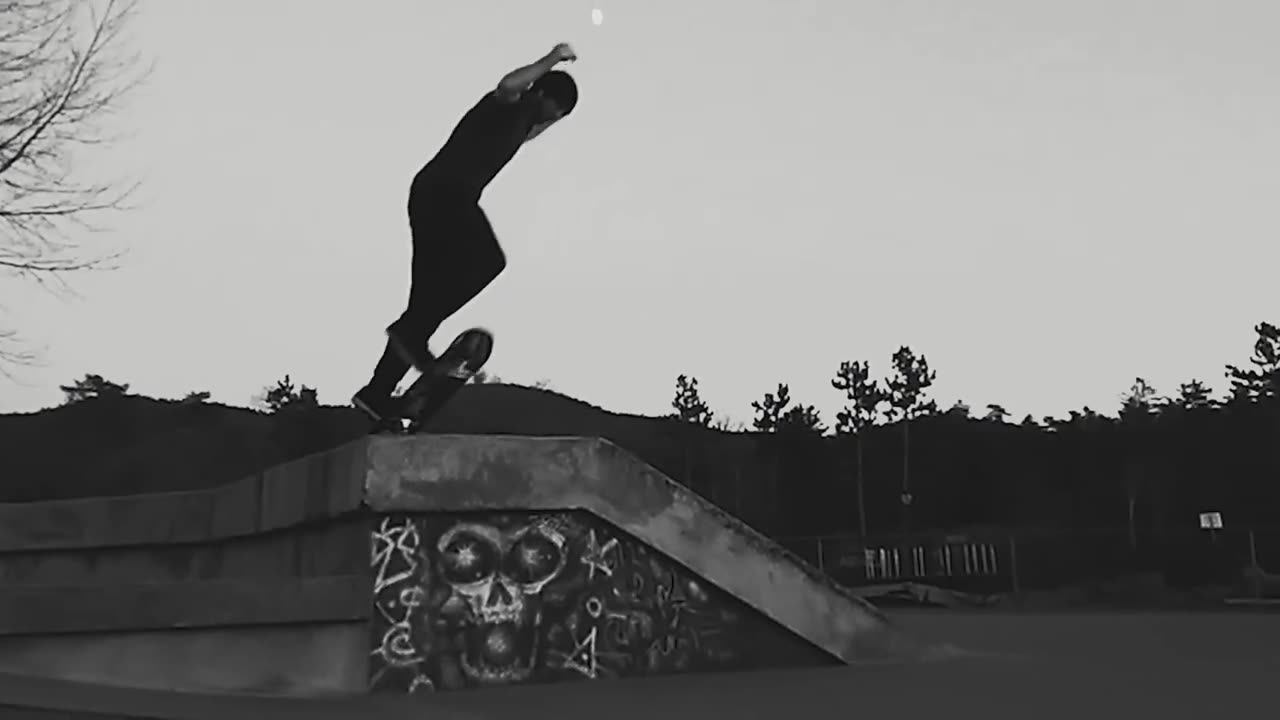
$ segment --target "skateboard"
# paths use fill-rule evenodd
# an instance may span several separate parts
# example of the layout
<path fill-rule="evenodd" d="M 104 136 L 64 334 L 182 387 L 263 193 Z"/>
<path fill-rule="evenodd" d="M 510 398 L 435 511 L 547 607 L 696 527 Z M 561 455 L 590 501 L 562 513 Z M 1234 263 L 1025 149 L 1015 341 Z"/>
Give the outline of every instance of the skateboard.
<path fill-rule="evenodd" d="M 485 364 L 491 355 L 493 344 L 493 335 L 484 329 L 471 328 L 459 334 L 444 353 L 401 396 L 401 419 L 407 422 L 407 427 L 402 424 L 402 431 L 412 434 L 422 432 L 425 426 Z"/>

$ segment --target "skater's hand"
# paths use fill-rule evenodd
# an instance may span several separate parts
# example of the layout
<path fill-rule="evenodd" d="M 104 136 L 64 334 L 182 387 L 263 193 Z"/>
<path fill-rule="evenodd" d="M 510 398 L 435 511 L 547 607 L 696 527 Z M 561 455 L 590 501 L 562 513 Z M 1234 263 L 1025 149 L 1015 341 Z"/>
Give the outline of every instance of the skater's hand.
<path fill-rule="evenodd" d="M 576 54 L 570 45 L 566 43 L 560 43 L 553 48 L 548 56 L 556 62 L 575 62 L 577 58 Z"/>

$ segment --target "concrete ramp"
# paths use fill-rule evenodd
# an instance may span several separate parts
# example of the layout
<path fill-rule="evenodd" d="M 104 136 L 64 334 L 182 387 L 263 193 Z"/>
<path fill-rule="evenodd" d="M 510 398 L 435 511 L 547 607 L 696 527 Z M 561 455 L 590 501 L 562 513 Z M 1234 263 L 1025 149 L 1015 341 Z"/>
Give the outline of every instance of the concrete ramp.
<path fill-rule="evenodd" d="M 921 648 L 898 634 L 874 608 L 752 529 L 607 441 L 591 438 L 534 438 L 511 436 L 371 437 L 211 491 L 0 506 L 0 671 L 146 688 L 293 695 L 370 692 L 415 693 L 457 688 L 739 669 L 807 667 L 920 658 Z"/>
<path fill-rule="evenodd" d="M 579 604 L 589 611 L 599 602 L 606 626 L 611 602 L 626 597 L 628 603 L 671 607 L 711 630 L 723 646 L 749 646 L 782 629 L 799 641 L 795 649 L 811 646 L 813 661 L 853 662 L 890 657 L 906 649 L 878 611 L 774 543 L 638 459 L 603 439 L 444 436 L 403 439 L 379 439 L 371 442 L 364 497 L 372 509 L 381 514 L 430 513 L 446 506 L 451 512 L 410 529 L 405 519 L 385 521 L 383 547 L 390 547 L 394 537 L 410 537 L 436 556 L 437 564 L 448 569 L 456 533 L 463 532 L 464 542 L 476 542 L 503 562 L 519 560 L 499 553 L 525 551 L 519 537 L 547 537 L 559 553 L 556 579 L 573 576 L 587 591 L 577 593 Z M 714 642 L 690 630 L 688 637 L 670 639 L 700 647 Z M 488 592 L 504 595 L 489 580 Z M 512 515 L 492 521 L 494 513 Z M 660 622 L 656 616 L 640 622 Z"/>

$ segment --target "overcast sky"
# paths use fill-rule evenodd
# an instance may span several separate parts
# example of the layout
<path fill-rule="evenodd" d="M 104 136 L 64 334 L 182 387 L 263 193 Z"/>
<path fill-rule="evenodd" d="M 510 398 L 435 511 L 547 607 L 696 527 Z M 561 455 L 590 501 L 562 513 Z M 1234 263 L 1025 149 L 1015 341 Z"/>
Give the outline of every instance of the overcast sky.
<path fill-rule="evenodd" d="M 677 373 L 695 375 L 714 411 L 749 421 L 751 401 L 786 381 L 798 402 L 818 404 L 829 423 L 842 400 L 828 383 L 842 360 L 869 360 L 879 376 L 900 344 L 924 353 L 939 375 L 933 393 L 940 403 L 1001 404 L 1017 415 L 1058 415 L 1085 405 L 1111 413 L 1136 375 L 1167 393 L 1194 376 L 1224 390 L 1223 365 L 1247 360 L 1257 321 L 1276 321 L 1280 144 L 1278 2 L 1236 0 L 938 0 L 522 0 L 322 2 L 295 0 L 151 0 L 138 17 L 131 40 L 156 69 L 119 120 L 131 134 L 87 169 L 128 173 L 144 182 L 136 209 L 90 240 L 130 248 L 122 270 L 74 278 L 78 299 L 4 281 L 5 323 L 19 326 L 46 362 L 0 382 L 0 412 L 31 411 L 60 402 L 58 386 L 91 371 L 159 398 L 208 389 L 216 401 L 240 405 L 284 374 L 318 389 L 321 403 L 342 405 L 366 379 L 407 296 L 410 249 L 405 207 L 409 182 L 467 109 L 505 73 L 567 40 L 578 50 L 579 109 L 518 154 L 482 199 L 510 261 L 505 274 L 443 328 L 432 345 L 438 350 L 466 326 L 485 325 L 497 335 L 490 371 L 516 382 L 549 379 L 556 390 L 614 411 L 653 414 L 668 411 Z"/>

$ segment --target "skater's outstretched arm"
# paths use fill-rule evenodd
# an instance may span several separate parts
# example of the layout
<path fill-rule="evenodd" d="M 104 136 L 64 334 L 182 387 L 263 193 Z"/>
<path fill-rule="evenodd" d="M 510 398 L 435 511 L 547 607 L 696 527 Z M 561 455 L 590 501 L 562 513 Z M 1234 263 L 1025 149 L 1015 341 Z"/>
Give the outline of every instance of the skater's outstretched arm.
<path fill-rule="evenodd" d="M 500 81 L 497 88 L 494 92 L 495 97 L 505 102 L 512 102 L 519 99 L 521 95 L 537 80 L 561 62 L 571 62 L 576 60 L 576 55 L 571 47 L 566 43 L 562 43 L 555 46 L 549 53 L 533 63 L 516 69 L 505 75 Z"/>

